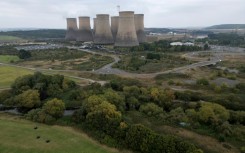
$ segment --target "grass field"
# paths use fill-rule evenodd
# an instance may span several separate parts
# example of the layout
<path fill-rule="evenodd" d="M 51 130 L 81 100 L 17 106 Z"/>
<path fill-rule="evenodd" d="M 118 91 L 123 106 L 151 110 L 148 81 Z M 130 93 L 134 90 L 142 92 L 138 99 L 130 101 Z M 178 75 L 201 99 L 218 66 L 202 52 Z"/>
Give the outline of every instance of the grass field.
<path fill-rule="evenodd" d="M 17 37 L 13 36 L 1 35 L 0 36 L 0 41 L 6 42 L 13 41 L 21 41 L 24 39 Z"/>
<path fill-rule="evenodd" d="M 29 70 L 18 68 L 13 67 L 9 66 L 1 66 L 0 64 L 0 88 L 4 88 L 8 87 L 13 83 L 15 79 L 21 76 L 29 74 L 33 74 L 33 72 Z"/>
<path fill-rule="evenodd" d="M 77 131 L 72 128 L 68 127 L 56 126 L 51 126 L 39 124 L 22 119 L 20 117 L 8 115 L 6 114 L 0 113 L 0 130 L 1 128 L 0 135 L 1 139 L 0 140 L 0 152 L 3 153 L 106 153 L 119 152 L 115 149 L 106 147 L 96 142 L 80 131 Z M 35 125 L 39 129 L 34 130 Z M 50 140 L 50 142 L 46 144 L 46 140 Z M 35 138 L 40 135 L 39 139 Z"/>
<path fill-rule="evenodd" d="M 162 56 L 161 57 L 159 60 L 153 59 L 147 59 L 147 54 L 145 53 L 140 53 L 134 54 L 132 53 L 128 55 L 123 55 L 120 61 L 112 66 L 115 68 L 118 68 L 123 70 L 135 73 L 151 73 L 168 70 L 171 69 L 187 65 L 192 63 L 192 62 L 185 59 L 176 54 L 177 55 L 169 54 L 158 54 Z"/>
<path fill-rule="evenodd" d="M 18 56 L 10 55 L 0 55 L 0 62 L 3 63 L 9 63 L 19 61 L 19 57 Z"/>

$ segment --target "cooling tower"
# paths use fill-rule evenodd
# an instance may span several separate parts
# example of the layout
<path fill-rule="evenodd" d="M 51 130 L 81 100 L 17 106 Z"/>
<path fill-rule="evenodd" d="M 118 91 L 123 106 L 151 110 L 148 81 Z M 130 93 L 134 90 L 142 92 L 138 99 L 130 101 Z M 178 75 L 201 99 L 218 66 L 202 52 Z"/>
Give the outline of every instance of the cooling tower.
<path fill-rule="evenodd" d="M 79 29 L 77 33 L 77 41 L 81 41 L 85 42 L 89 41 L 93 41 L 93 37 L 90 24 L 90 17 L 79 17 Z"/>
<path fill-rule="evenodd" d="M 118 30 L 115 43 L 115 46 L 127 47 L 134 46 L 138 46 L 139 44 L 136 33 L 134 19 L 134 12 L 132 11 L 122 11 L 124 12 L 119 12 L 119 23 Z"/>
<path fill-rule="evenodd" d="M 93 32 L 95 35 L 96 25 L 96 18 L 93 18 Z"/>
<path fill-rule="evenodd" d="M 109 15 L 107 14 L 97 14 L 96 17 L 96 27 L 94 39 L 94 43 L 97 44 L 112 44 L 114 43 L 109 22 Z"/>
<path fill-rule="evenodd" d="M 134 16 L 135 24 L 136 32 L 139 43 L 143 43 L 146 42 L 146 36 L 144 30 L 144 14 L 135 14 Z"/>
<path fill-rule="evenodd" d="M 67 30 L 65 39 L 67 40 L 74 41 L 76 40 L 76 36 L 78 28 L 77 27 L 77 23 L 76 18 L 67 18 Z"/>
<path fill-rule="evenodd" d="M 114 41 L 116 40 L 117 31 L 118 31 L 119 20 L 119 16 L 114 16 L 112 17 L 111 18 L 111 29 Z"/>

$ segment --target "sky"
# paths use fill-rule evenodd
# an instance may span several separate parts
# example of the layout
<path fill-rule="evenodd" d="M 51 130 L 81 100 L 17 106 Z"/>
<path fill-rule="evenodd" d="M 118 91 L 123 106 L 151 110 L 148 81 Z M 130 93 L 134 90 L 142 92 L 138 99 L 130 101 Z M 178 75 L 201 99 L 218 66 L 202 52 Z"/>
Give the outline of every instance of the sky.
<path fill-rule="evenodd" d="M 135 11 L 135 13 L 141 13 L 145 14 L 145 27 L 160 27 L 164 28 L 169 27 L 203 27 L 220 24 L 245 24 L 245 0 L 0 0 L 0 28 L 45 28 L 62 29 L 66 28 L 66 17 L 91 16 L 91 27 L 92 25 L 92 19 L 98 14 L 109 14 L 112 16 L 118 15 L 118 11 L 117 6 L 120 6 L 120 11 Z"/>

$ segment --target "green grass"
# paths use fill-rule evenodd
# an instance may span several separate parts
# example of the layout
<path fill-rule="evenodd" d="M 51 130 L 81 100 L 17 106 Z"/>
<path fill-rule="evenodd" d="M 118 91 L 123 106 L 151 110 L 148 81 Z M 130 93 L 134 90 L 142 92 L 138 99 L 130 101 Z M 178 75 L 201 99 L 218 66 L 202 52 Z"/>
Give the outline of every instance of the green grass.
<path fill-rule="evenodd" d="M 18 56 L 10 55 L 0 55 L 0 62 L 3 63 L 8 63 L 15 62 L 19 61 L 19 57 Z"/>
<path fill-rule="evenodd" d="M 89 58 L 89 60 L 80 64 L 73 65 L 73 69 L 79 70 L 83 70 L 83 71 L 85 70 L 90 71 L 94 69 L 95 70 L 96 70 L 104 66 L 105 65 L 110 63 L 114 61 L 113 60 L 112 58 L 107 56 L 93 55 L 93 56 Z"/>
<path fill-rule="evenodd" d="M 102 153 L 119 152 L 115 149 L 109 148 L 101 145 L 96 142 L 80 131 L 78 131 L 70 127 L 55 126 L 51 126 L 39 124 L 15 117 L 8 115 L 4 114 L 0 114 L 0 130 L 1 128 L 0 137 L 1 137 L 0 142 L 0 152 L 3 153 Z M 38 128 L 37 130 L 33 130 L 36 125 Z M 46 144 L 46 140 L 50 140 L 50 142 Z M 36 139 L 37 136 L 40 136 L 40 139 Z"/>
<path fill-rule="evenodd" d="M 0 64 L 0 88 L 4 88 L 8 87 L 13 83 L 15 79 L 21 76 L 29 74 L 33 74 L 33 72 L 29 70 L 19 68 L 8 66 L 1 66 Z"/>
<path fill-rule="evenodd" d="M 135 73 L 151 73 L 163 71 L 191 64 L 191 62 L 177 55 L 167 54 L 161 54 L 161 58 L 160 60 L 146 59 L 146 53 L 138 53 L 136 54 L 132 53 L 128 55 L 123 55 L 120 61 L 112 66 L 115 68 L 118 68 L 124 70 Z"/>
<path fill-rule="evenodd" d="M 166 74 L 160 74 L 155 77 L 156 80 L 161 80 L 176 79 L 176 78 L 179 79 L 186 79 L 191 77 L 186 74 L 178 73 L 168 73 Z"/>
<path fill-rule="evenodd" d="M 13 36 L 1 35 L 0 36 L 0 41 L 17 41 L 24 40 L 21 38 Z"/>

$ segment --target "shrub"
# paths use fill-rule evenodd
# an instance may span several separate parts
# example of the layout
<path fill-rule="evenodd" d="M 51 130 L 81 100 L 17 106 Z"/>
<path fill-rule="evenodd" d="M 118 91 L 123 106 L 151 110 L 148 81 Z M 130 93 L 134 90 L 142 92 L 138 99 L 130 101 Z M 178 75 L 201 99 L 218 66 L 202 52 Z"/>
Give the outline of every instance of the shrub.
<path fill-rule="evenodd" d="M 168 83 L 170 85 L 174 85 L 174 81 L 173 80 L 169 80 Z"/>
<path fill-rule="evenodd" d="M 156 153 L 197 153 L 202 151 L 198 149 L 193 145 L 187 142 L 175 137 L 171 136 L 164 136 L 156 134 L 156 133 L 142 125 L 136 124 L 138 125 L 133 125 L 129 127 L 128 131 L 126 132 L 126 136 L 125 141 L 127 146 L 133 150 L 138 152 L 151 153 L 153 152 Z"/>
<path fill-rule="evenodd" d="M 209 81 L 207 79 L 203 78 L 199 79 L 196 81 L 197 86 L 198 85 L 205 85 L 205 86 L 209 85 Z"/>
<path fill-rule="evenodd" d="M 51 100 L 50 100 L 44 104 L 43 109 L 47 115 L 48 114 L 51 115 L 53 117 L 57 118 L 62 117 L 65 109 L 65 105 L 63 101 L 56 98 L 55 98 Z"/>
<path fill-rule="evenodd" d="M 148 103 L 144 105 L 141 105 L 140 109 L 138 110 L 141 112 L 142 112 L 148 116 L 150 116 L 159 117 L 162 113 L 163 115 L 163 109 L 157 105 L 153 103 Z"/>
<path fill-rule="evenodd" d="M 160 54 L 152 53 L 147 53 L 147 57 L 145 58 L 149 59 L 153 59 L 160 60 L 161 59 L 161 55 Z"/>
<path fill-rule="evenodd" d="M 25 115 L 26 119 L 31 120 L 35 122 L 43 123 L 48 124 L 53 124 L 56 120 L 55 118 L 48 114 L 46 114 L 44 110 L 39 108 L 40 109 L 33 109 L 30 111 Z"/>

